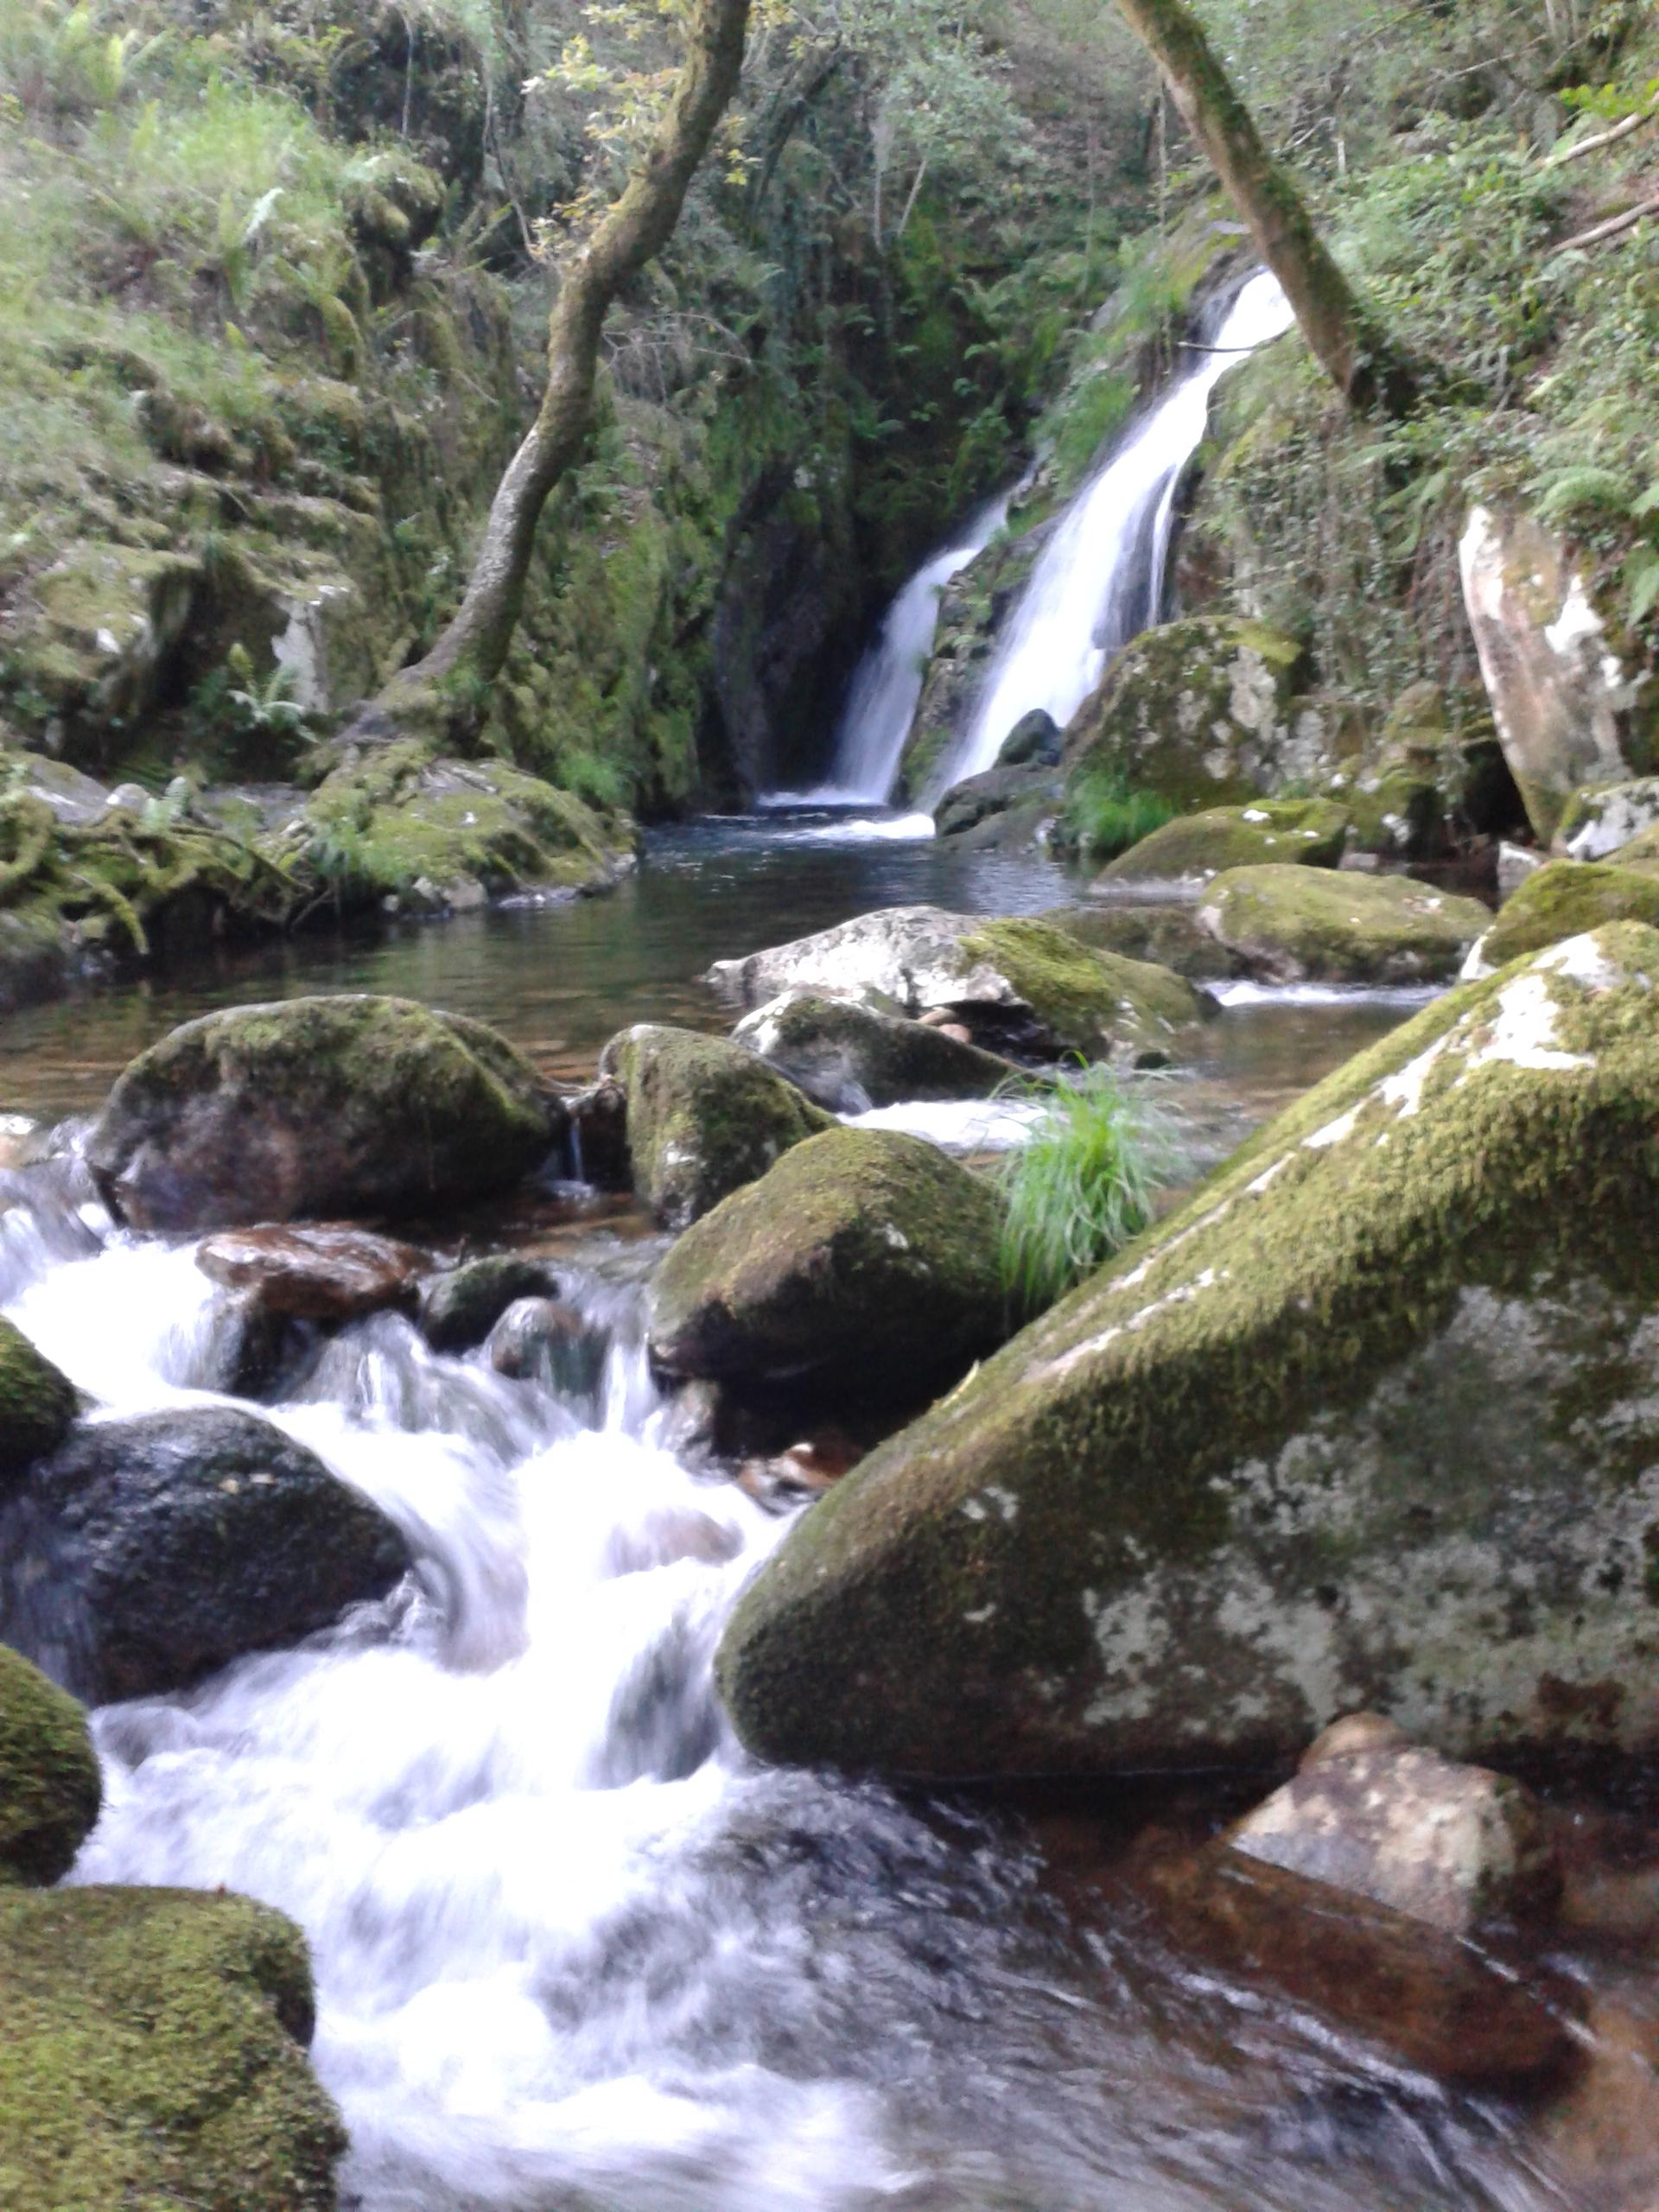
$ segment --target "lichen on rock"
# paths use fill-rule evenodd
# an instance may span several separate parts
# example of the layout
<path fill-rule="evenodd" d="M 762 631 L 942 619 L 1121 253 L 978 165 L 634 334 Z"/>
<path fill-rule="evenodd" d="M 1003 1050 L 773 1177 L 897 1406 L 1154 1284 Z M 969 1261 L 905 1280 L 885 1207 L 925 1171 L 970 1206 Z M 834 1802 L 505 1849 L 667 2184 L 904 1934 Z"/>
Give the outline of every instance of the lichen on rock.
<path fill-rule="evenodd" d="M 1351 820 L 1350 809 L 1330 799 L 1261 800 L 1245 805 L 1212 808 L 1169 822 L 1109 862 L 1097 880 L 1101 887 L 1154 881 L 1193 890 L 1229 869 L 1268 864 L 1332 869 L 1341 857 Z"/>
<path fill-rule="evenodd" d="M 1217 876 L 1204 893 L 1198 921 L 1250 974 L 1281 983 L 1311 981 L 1379 985 L 1440 982 L 1452 980 L 1490 918 L 1480 902 L 1440 891 L 1410 878 L 1269 865 L 1237 868 Z"/>
<path fill-rule="evenodd" d="M 1627 920 L 1659 926 L 1659 877 L 1643 869 L 1610 862 L 1565 861 L 1549 863 L 1528 877 L 1470 950 L 1463 971 L 1465 981 L 1488 976 L 1514 960 L 1542 950 L 1548 945 L 1612 921 Z"/>

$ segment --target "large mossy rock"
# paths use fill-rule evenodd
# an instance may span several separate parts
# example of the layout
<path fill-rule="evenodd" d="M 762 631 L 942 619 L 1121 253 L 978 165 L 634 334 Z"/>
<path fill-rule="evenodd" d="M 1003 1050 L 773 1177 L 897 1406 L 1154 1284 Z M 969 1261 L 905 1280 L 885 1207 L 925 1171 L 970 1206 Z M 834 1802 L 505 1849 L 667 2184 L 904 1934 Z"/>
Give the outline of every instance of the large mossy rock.
<path fill-rule="evenodd" d="M 628 1142 L 635 1191 L 665 1227 L 682 1230 L 734 1191 L 762 1176 L 787 1149 L 829 1126 L 828 1119 L 801 1091 L 748 1051 L 728 1039 L 657 1025 L 639 1024 L 613 1039 L 601 1056 L 601 1075 L 620 1083 L 626 1095 Z"/>
<path fill-rule="evenodd" d="M 266 1906 L 224 1892 L 91 1887 L 35 1894 L 0 1891 L 0 2200 L 10 2212 L 334 2212 L 334 2169 L 347 2144 L 338 2113 L 306 2061 L 315 2005 L 304 1938 L 290 1921 Z"/>
<path fill-rule="evenodd" d="M 915 1403 L 931 1388 L 954 1380 L 1007 1334 L 999 1262 L 1001 1204 L 990 1184 L 920 1138 L 888 1132 L 833 1129 L 791 1151 L 765 1179 L 728 1199 L 672 1246 L 652 1283 L 649 1339 L 655 1363 L 673 1375 L 754 1384 L 804 1382 L 879 1394 L 896 1390 Z"/>
<path fill-rule="evenodd" d="M 1169 822 L 1110 862 L 1097 880 L 1103 887 L 1148 881 L 1199 887 L 1217 874 L 1241 867 L 1275 864 L 1333 869 L 1341 857 L 1351 820 L 1347 809 L 1326 799 L 1256 802 L 1246 806 L 1214 808 Z"/>
<path fill-rule="evenodd" d="M 1177 1032 L 1204 1019 L 1214 1009 L 1181 978 L 1153 965 L 1094 950 L 1045 922 L 1027 918 L 980 920 L 924 906 L 876 911 L 830 930 L 739 959 L 716 963 L 709 979 L 747 1007 L 754 1008 L 795 988 L 840 995 L 880 991 L 912 1016 L 948 1008 L 983 1046 L 1036 1056 L 1075 1052 L 1089 1058 L 1164 1051 Z"/>
<path fill-rule="evenodd" d="M 1408 877 L 1267 866 L 1236 869 L 1217 878 L 1205 892 L 1197 918 L 1237 963 L 1261 979 L 1283 983 L 1307 981 L 1378 985 L 1433 983 L 1452 980 L 1491 918 L 1489 910 L 1478 901 L 1438 891 Z"/>
<path fill-rule="evenodd" d="M 1146 632 L 1116 658 L 1099 690 L 1084 704 L 1065 733 L 1065 758 L 1073 775 L 1087 769 L 1111 771 L 1133 787 L 1154 791 L 1183 810 L 1243 800 L 1315 774 L 1324 761 L 1325 730 L 1317 715 L 1294 713 L 1291 702 L 1301 653 L 1295 643 L 1262 624 L 1230 616 L 1190 617 Z"/>
<path fill-rule="evenodd" d="M 141 1230 L 185 1230 L 309 1217 L 404 1212 L 505 1192 L 545 1156 L 554 1136 L 551 1101 L 533 1066 L 486 1025 L 403 999 L 364 995 L 302 998 L 213 1013 L 176 1029 L 132 1062 L 118 1080 L 91 1141 L 88 1159 L 100 1190 L 118 1217 Z"/>
<path fill-rule="evenodd" d="M 1659 925 L 1659 874 L 1618 864 L 1566 861 L 1552 863 L 1530 874 L 1503 907 L 1469 954 L 1463 973 L 1469 981 L 1489 976 L 1513 960 L 1611 921 L 1629 920 Z"/>
<path fill-rule="evenodd" d="M 755 1053 L 830 1113 L 857 1114 L 900 1103 L 988 1098 L 1018 1072 L 1010 1063 L 943 1033 L 938 1027 L 858 1002 L 804 991 L 787 993 L 742 1019 L 734 1031 L 734 1040 Z"/>
<path fill-rule="evenodd" d="M 198 1407 L 80 1426 L 58 1451 L 36 1465 L 0 1515 L 0 1634 L 91 1702 L 173 1691 L 248 1651 L 289 1646 L 331 1624 L 347 1605 L 385 1596 L 410 1565 L 403 1535 L 380 1510 L 270 1422 L 232 1407 Z"/>
<path fill-rule="evenodd" d="M 101 1802 L 101 1777 L 82 1707 L 18 1653 L 0 1643 L 0 1885 L 10 1880 L 44 1885 L 55 1882 L 69 1871 L 80 1844 L 97 1820 Z"/>
<path fill-rule="evenodd" d="M 73 1383 L 12 1324 L 0 1316 L 0 1489 L 38 1456 L 51 1450 L 68 1431 L 77 1412 L 78 1398 Z"/>
<path fill-rule="evenodd" d="M 794 1529 L 734 1613 L 719 1656 L 719 1680 L 740 1736 L 762 1758 L 922 1776 L 1087 1774 L 1286 1764 L 1335 1715 L 1371 1706 L 1447 1755 L 1659 1749 L 1659 1347 L 1651 1322 L 1659 1267 L 1659 932 L 1618 924 L 1450 995 L 1320 1085 L 1243 1149 L 1180 1211 L 1023 1333 L 920 1421 L 877 1450 Z"/>
<path fill-rule="evenodd" d="M 1585 787 L 1575 792 L 1566 804 L 1556 833 L 1556 846 L 1570 859 L 1590 861 L 1609 859 L 1645 833 L 1659 828 L 1659 778 L 1651 776 L 1618 784 Z"/>
<path fill-rule="evenodd" d="M 1223 948 L 1199 925 L 1192 901 L 1108 899 L 1049 911 L 1039 918 L 1092 949 L 1164 967 L 1194 982 L 1220 982 L 1234 975 L 1234 964 Z"/>

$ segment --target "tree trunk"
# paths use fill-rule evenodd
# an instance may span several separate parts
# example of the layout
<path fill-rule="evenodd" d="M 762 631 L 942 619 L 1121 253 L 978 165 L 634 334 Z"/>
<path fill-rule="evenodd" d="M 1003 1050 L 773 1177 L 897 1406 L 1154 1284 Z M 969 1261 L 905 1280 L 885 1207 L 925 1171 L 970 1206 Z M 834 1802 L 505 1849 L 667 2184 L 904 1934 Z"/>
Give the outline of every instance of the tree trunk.
<path fill-rule="evenodd" d="M 1359 410 L 1402 413 L 1412 404 L 1414 386 L 1408 366 L 1391 347 L 1323 243 L 1295 184 L 1270 153 L 1185 0 L 1118 0 L 1121 11 L 1154 56 L 1185 124 L 1211 162 L 1268 264 L 1283 288 L 1313 353 L 1351 405 Z"/>
<path fill-rule="evenodd" d="M 688 24 L 686 57 L 669 103 L 626 187 L 565 269 L 550 318 L 547 382 L 536 422 L 513 456 L 496 491 L 466 593 L 456 613 L 423 661 L 392 679 L 369 716 L 397 718 L 401 703 L 413 704 L 443 679 L 461 672 L 486 682 L 500 672 L 519 616 L 537 523 L 550 493 L 577 459 L 590 424 L 603 319 L 624 287 L 666 244 L 677 223 L 690 181 L 738 86 L 751 0 L 693 0 Z"/>

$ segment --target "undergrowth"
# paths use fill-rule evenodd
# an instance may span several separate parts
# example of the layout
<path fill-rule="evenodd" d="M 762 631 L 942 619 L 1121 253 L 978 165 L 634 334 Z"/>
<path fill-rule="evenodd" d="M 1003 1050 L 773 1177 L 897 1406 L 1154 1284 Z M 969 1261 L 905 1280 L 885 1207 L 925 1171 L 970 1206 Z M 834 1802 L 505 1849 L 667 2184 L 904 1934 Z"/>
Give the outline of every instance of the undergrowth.
<path fill-rule="evenodd" d="M 1161 794 L 1132 785 L 1119 768 L 1103 765 L 1086 768 L 1068 788 L 1063 825 L 1067 847 L 1103 861 L 1116 858 L 1160 829 L 1175 816 L 1176 807 Z"/>

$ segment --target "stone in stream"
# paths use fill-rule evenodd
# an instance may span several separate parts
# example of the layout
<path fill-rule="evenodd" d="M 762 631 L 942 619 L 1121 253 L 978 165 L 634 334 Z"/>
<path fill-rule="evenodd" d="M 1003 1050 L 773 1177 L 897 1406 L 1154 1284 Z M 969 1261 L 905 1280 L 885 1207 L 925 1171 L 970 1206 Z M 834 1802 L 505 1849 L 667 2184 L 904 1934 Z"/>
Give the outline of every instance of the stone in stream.
<path fill-rule="evenodd" d="M 727 1039 L 671 1027 L 640 1024 L 611 1039 L 601 1057 L 601 1075 L 618 1080 L 626 1096 L 628 1141 L 634 1189 L 664 1227 L 678 1231 L 697 1220 L 735 1190 L 763 1175 L 786 1150 L 830 1126 L 828 1118 L 796 1087 L 743 1047 Z"/>
<path fill-rule="evenodd" d="M 1341 856 L 1351 818 L 1347 809 L 1326 799 L 1257 801 L 1249 805 L 1217 808 L 1169 822 L 1109 862 L 1096 880 L 1096 888 L 1108 889 L 1147 882 L 1197 889 L 1227 870 L 1267 863 L 1334 870 Z"/>
<path fill-rule="evenodd" d="M 922 1139 L 887 1132 L 835 1128 L 791 1151 L 762 1180 L 735 1194 L 681 1237 L 664 1256 L 650 1287 L 649 1345 L 654 1362 L 669 1374 L 753 1385 L 799 1384 L 896 1395 L 912 1402 L 959 1376 L 1007 1333 L 999 1264 L 1000 1200 L 990 1185 Z"/>
<path fill-rule="evenodd" d="M 1281 984 L 1306 982 L 1380 985 L 1434 983 L 1452 981 L 1491 919 L 1490 911 L 1478 901 L 1438 891 L 1412 878 L 1268 866 L 1235 869 L 1217 877 L 1205 892 L 1197 919 L 1243 969 L 1260 979 Z"/>
<path fill-rule="evenodd" d="M 101 1192 L 119 1218 L 141 1230 L 186 1230 L 313 1217 L 405 1212 L 505 1192 L 545 1158 L 556 1136 L 558 1110 L 532 1065 L 485 1025 L 399 998 L 341 995 L 232 1008 L 185 1024 L 136 1058 L 118 1081 L 90 1143 L 88 1159 Z"/>
<path fill-rule="evenodd" d="M 209 1278 L 226 1288 L 246 1293 L 257 1309 L 280 1317 L 340 1324 L 387 1308 L 413 1307 L 417 1281 L 429 1266 L 427 1255 L 416 1249 L 349 1225 L 327 1224 L 312 1227 L 274 1226 L 220 1231 L 204 1239 L 196 1249 L 196 1264 Z"/>
<path fill-rule="evenodd" d="M 420 1287 L 417 1319 L 422 1333 L 435 1351 L 453 1354 L 468 1351 L 486 1340 L 504 1313 L 517 1302 L 527 1299 L 555 1299 L 560 1294 L 560 1278 L 555 1267 L 544 1258 L 511 1252 L 488 1255 L 428 1276 Z"/>
<path fill-rule="evenodd" d="M 0 1885 L 9 1879 L 47 1885 L 62 1878 L 98 1817 L 101 1802 L 100 1772 L 82 1707 L 18 1653 L 0 1643 Z"/>
<path fill-rule="evenodd" d="M 315 1996 L 304 1936 L 290 1920 L 265 1905 L 222 1891 L 91 1886 L 42 1892 L 0 1891 L 0 2203 L 16 2212 L 125 2212 L 125 2208 L 260 2208 L 260 2212 L 335 2212 L 335 2165 L 347 2146 L 345 2128 L 304 2056 L 314 2029 Z"/>
<path fill-rule="evenodd" d="M 0 1631 L 59 1681 L 94 1702 L 175 1691 L 246 1652 L 291 1645 L 334 1622 L 346 1605 L 384 1596 L 410 1567 L 403 1535 L 380 1510 L 270 1422 L 239 1409 L 207 1406 L 79 1425 L 54 1454 L 37 1463 L 0 1513 Z"/>
<path fill-rule="evenodd" d="M 1376 1705 L 1450 1758 L 1659 1750 L 1659 933 L 1620 923 L 1452 994 L 1329 1078 L 1254 1139 L 1185 1207 L 1023 1332 L 915 1424 L 882 1445 L 792 1530 L 739 1601 L 718 1656 L 719 1681 L 741 1738 L 763 1758 L 932 1777 L 1258 1768 L 1286 1762 L 1339 1713 Z"/>
<path fill-rule="evenodd" d="M 1018 844 L 1035 839 L 1041 823 L 1053 821 L 1061 810 L 1062 781 L 1056 767 L 1035 764 L 1020 766 L 998 766 L 950 786 L 933 810 L 937 834 L 942 838 L 963 838 L 978 849 L 992 843 Z"/>
<path fill-rule="evenodd" d="M 1197 983 L 1225 981 L 1236 974 L 1235 963 L 1209 932 L 1201 927 L 1191 902 L 1109 899 L 1048 911 L 1039 918 L 1094 949 L 1167 968 Z"/>
<path fill-rule="evenodd" d="M 488 1357 L 495 1371 L 513 1379 L 538 1381 L 562 1399 L 580 1401 L 596 1409 L 602 1383 L 608 1340 L 607 1334 L 575 1309 L 550 1298 L 531 1296 L 515 1300 L 497 1321 L 488 1340 Z"/>
<path fill-rule="evenodd" d="M 986 1098 L 1020 1073 L 1012 1064 L 950 1035 L 943 1028 L 851 1001 L 795 989 L 744 1016 L 733 1032 L 734 1040 L 755 1053 L 830 1113 L 856 1114 L 899 1103 Z"/>
<path fill-rule="evenodd" d="M 909 1015 L 947 1009 L 965 1024 L 980 1045 L 1040 1058 L 1075 1052 L 1088 1058 L 1164 1053 L 1178 1033 L 1210 1017 L 1215 1008 L 1183 979 L 1155 966 L 1091 950 L 1045 923 L 1027 918 L 988 920 L 914 906 L 877 911 L 813 936 L 714 966 L 709 979 L 747 1007 L 756 1007 L 794 988 L 844 996 L 871 989 L 887 994 Z"/>
<path fill-rule="evenodd" d="M 78 1395 L 73 1384 L 13 1324 L 0 1316 L 0 1488 L 35 1459 L 54 1447 L 67 1432 L 78 1411 Z"/>
<path fill-rule="evenodd" d="M 1513 960 L 1605 923 L 1627 919 L 1653 925 L 1659 923 L 1659 875 L 1611 862 L 1553 861 L 1527 877 L 1469 951 L 1462 973 L 1465 981 L 1491 976 Z"/>

